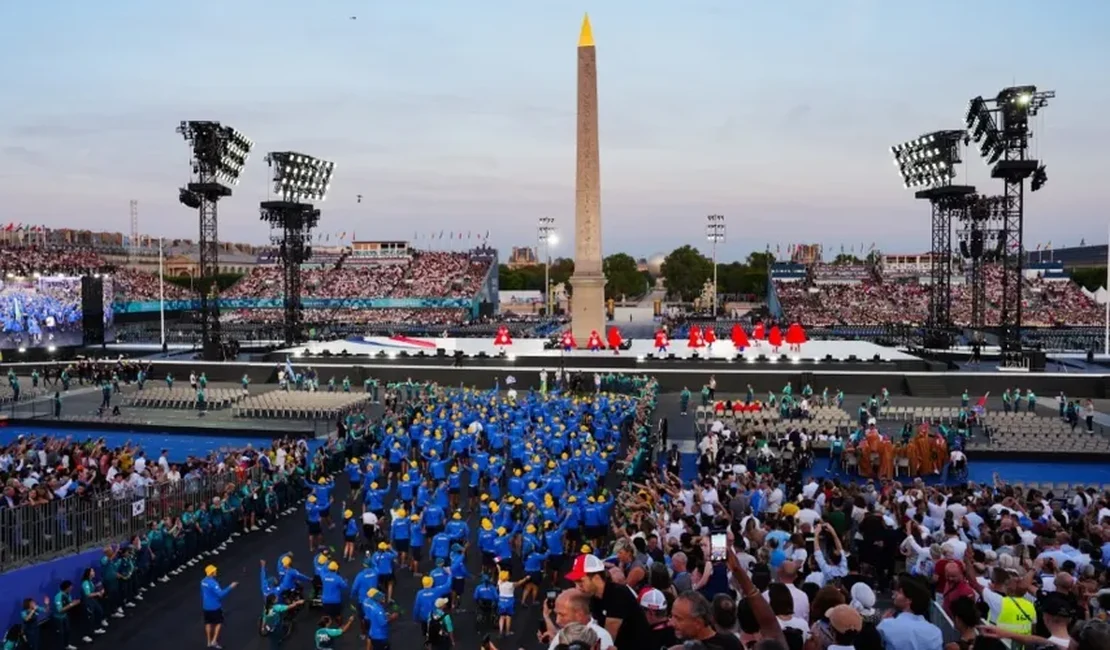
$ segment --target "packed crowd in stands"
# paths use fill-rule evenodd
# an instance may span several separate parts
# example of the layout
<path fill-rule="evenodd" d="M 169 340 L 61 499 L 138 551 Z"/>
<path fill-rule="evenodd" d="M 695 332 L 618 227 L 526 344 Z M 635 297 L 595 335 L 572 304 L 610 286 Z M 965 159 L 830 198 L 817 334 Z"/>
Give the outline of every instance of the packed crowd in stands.
<path fill-rule="evenodd" d="M 778 297 L 787 318 L 804 323 L 808 326 L 914 324 L 923 324 L 927 319 L 929 300 L 929 285 L 911 281 L 885 281 L 874 278 L 859 282 L 829 282 L 818 284 L 806 282 L 775 282 Z M 1103 321 L 1103 310 L 1073 282 L 1035 278 L 1022 281 L 1023 301 L 1023 321 L 1026 326 L 1040 327 L 1097 325 Z M 992 264 L 983 267 L 986 293 L 984 312 L 986 323 L 997 322 L 1002 294 L 1003 273 L 1000 266 Z M 972 295 L 971 286 L 962 280 L 952 285 L 952 318 L 957 325 L 968 325 L 971 320 Z"/>
<path fill-rule="evenodd" d="M 195 297 L 195 294 L 180 286 L 169 282 L 161 283 L 157 275 L 131 269 L 117 269 L 112 276 L 116 302 L 146 302 L 157 301 L 164 295 L 165 300 L 187 300 Z"/>
<path fill-rule="evenodd" d="M 315 268 L 302 270 L 302 284 L 306 298 L 441 298 L 474 296 L 490 268 L 487 262 L 472 262 L 467 254 L 448 252 L 423 252 L 415 255 L 411 263 L 395 258 L 371 264 L 343 265 L 338 268 Z M 279 298 L 282 294 L 282 273 L 278 266 L 256 268 L 222 294 L 229 298 Z"/>
<path fill-rule="evenodd" d="M 447 326 L 461 324 L 467 321 L 467 310 L 434 308 L 426 309 L 389 309 L 305 309 L 304 314 L 304 322 L 309 325 L 325 325 L 337 323 L 367 325 L 383 325 L 401 323 L 408 325 L 440 325 Z M 223 312 L 220 321 L 231 323 L 283 323 L 284 313 L 281 309 L 260 310 L 256 309 Z"/>
<path fill-rule="evenodd" d="M 36 273 L 47 274 L 79 275 L 98 272 L 107 264 L 98 254 L 89 248 L 76 246 L 43 246 L 32 245 L 9 249 L 0 246 L 0 272 L 6 274 L 10 273 L 19 276 L 29 276 Z"/>

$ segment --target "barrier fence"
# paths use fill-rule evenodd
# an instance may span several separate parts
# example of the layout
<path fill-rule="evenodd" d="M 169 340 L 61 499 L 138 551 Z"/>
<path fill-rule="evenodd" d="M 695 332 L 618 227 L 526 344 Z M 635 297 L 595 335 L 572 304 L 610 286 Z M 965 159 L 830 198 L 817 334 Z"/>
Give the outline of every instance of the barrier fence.
<path fill-rule="evenodd" d="M 41 504 L 0 509 L 0 573 L 64 556 L 121 542 L 147 530 L 150 523 L 180 514 L 189 506 L 197 507 L 211 503 L 214 497 L 223 497 L 246 481 L 260 478 L 262 470 L 256 466 L 248 470 L 223 472 L 218 474 L 182 477 L 180 481 L 155 484 L 140 489 L 128 488 L 124 494 L 114 494 L 108 491 L 75 495 Z"/>

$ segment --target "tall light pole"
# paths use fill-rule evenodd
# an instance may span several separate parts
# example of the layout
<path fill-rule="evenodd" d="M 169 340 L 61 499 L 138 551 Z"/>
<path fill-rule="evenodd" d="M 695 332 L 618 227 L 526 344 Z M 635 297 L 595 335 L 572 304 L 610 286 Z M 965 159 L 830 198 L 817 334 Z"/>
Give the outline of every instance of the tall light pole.
<path fill-rule="evenodd" d="M 725 217 L 722 215 L 707 215 L 706 220 L 707 224 L 706 226 L 707 240 L 712 244 L 713 286 L 714 290 L 713 295 L 712 312 L 715 319 L 718 312 L 718 286 L 717 243 L 725 243 L 726 230 Z"/>
<path fill-rule="evenodd" d="M 545 316 L 550 317 L 552 314 L 551 296 L 552 296 L 549 273 L 551 260 L 550 255 L 550 247 L 558 242 L 558 238 L 555 229 L 555 219 L 551 217 L 541 217 L 538 221 L 537 236 L 538 242 L 543 245 L 544 255 L 544 286 L 545 296 L 544 306 Z M 537 258 L 540 253 L 537 246 Z"/>

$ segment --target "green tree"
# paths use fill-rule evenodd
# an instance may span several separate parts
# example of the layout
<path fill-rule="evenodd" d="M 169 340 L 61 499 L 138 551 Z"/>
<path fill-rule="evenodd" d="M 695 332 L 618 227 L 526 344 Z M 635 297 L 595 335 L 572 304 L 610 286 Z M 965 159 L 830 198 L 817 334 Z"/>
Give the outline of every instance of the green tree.
<path fill-rule="evenodd" d="M 646 287 L 643 277 L 637 267 L 635 259 L 626 253 L 618 253 L 606 257 L 603 262 L 603 271 L 606 277 L 605 297 L 619 300 L 624 296 L 635 297 L 643 294 Z"/>
<path fill-rule="evenodd" d="M 1100 267 L 1095 267 L 1070 270 L 1071 279 L 1089 291 L 1096 291 L 1106 284 L 1107 272 L 1107 268 L 1104 266 Z"/>
<path fill-rule="evenodd" d="M 842 265 L 859 264 L 863 262 L 856 256 L 854 254 L 840 253 L 834 259 L 832 263 L 835 265 Z"/>
<path fill-rule="evenodd" d="M 665 280 L 668 293 L 679 298 L 684 301 L 693 301 L 701 292 L 706 281 L 711 279 L 713 271 L 713 262 L 691 246 L 686 245 L 672 251 L 665 259 L 662 266 L 662 275 Z"/>

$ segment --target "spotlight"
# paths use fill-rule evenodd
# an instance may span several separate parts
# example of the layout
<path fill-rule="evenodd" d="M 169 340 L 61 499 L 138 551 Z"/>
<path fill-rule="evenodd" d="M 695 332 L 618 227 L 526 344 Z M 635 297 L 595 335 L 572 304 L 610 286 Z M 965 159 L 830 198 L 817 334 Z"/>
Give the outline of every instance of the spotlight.
<path fill-rule="evenodd" d="M 21 354 L 26 352 L 26 348 L 24 347 L 19 347 L 18 350 L 19 354 L 20 352 Z"/>
<path fill-rule="evenodd" d="M 272 152 L 266 157 L 267 162 L 274 170 L 274 192 L 280 195 L 284 201 L 303 203 L 311 203 L 325 200 L 336 164 L 296 152 Z"/>
<path fill-rule="evenodd" d="M 177 130 L 192 147 L 197 166 L 214 173 L 217 178 L 233 185 L 238 183 L 243 168 L 254 144 L 240 132 L 233 128 L 213 121 L 182 121 Z"/>
<path fill-rule="evenodd" d="M 53 353 L 57 350 L 56 346 L 52 345 L 51 345 L 47 347 L 47 352 L 49 353 Z"/>
<path fill-rule="evenodd" d="M 964 131 L 949 130 L 930 133 L 908 142 L 891 147 L 891 151 L 906 188 L 926 186 L 930 187 L 947 184 L 955 175 L 955 165 L 960 162 L 959 146 L 965 136 Z"/>

